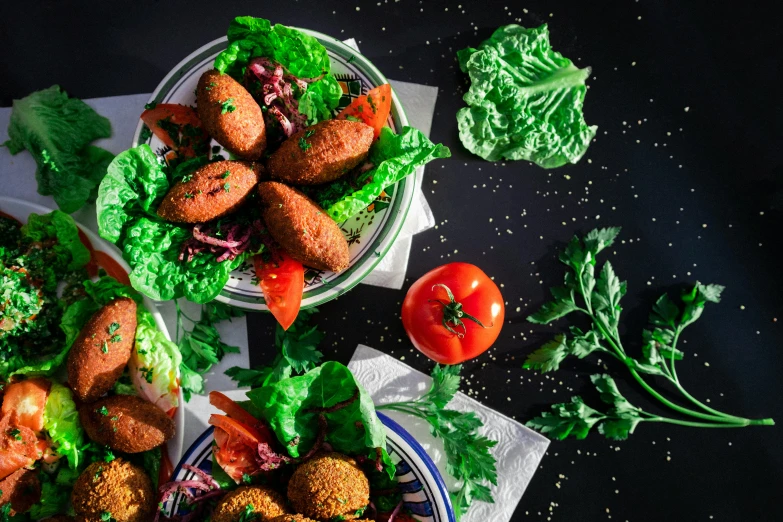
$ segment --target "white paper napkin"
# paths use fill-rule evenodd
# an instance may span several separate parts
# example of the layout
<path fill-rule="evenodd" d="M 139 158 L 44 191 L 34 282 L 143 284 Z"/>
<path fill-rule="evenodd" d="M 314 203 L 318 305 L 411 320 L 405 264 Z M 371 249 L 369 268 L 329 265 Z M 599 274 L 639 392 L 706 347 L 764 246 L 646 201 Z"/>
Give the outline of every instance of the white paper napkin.
<path fill-rule="evenodd" d="M 475 412 L 484 423 L 481 433 L 499 442 L 492 452 L 497 461 L 498 485 L 491 488 L 495 504 L 475 502 L 462 522 L 508 522 L 544 455 L 550 441 L 540 434 L 462 394 L 458 393 L 449 405 L 452 409 Z M 431 378 L 396 359 L 370 347 L 359 345 L 348 366 L 377 404 L 408 400 L 421 396 L 431 386 Z M 383 411 L 411 433 L 433 459 L 450 490 L 456 489 L 456 483 L 446 472 L 442 443 L 433 437 L 426 422 L 397 412 Z"/>

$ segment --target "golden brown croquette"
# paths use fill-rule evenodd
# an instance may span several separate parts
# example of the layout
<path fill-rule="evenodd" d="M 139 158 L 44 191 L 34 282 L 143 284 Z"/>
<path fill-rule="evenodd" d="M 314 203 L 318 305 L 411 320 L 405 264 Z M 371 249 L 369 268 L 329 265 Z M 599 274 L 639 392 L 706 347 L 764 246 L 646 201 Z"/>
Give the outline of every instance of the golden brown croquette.
<path fill-rule="evenodd" d="M 159 446 L 173 437 L 175 429 L 174 421 L 155 405 L 137 396 L 125 395 L 116 395 L 100 399 L 94 403 L 82 405 L 79 409 L 79 418 L 89 438 L 100 444 L 125 453 L 137 453 L 150 450 Z"/>
<path fill-rule="evenodd" d="M 270 175 L 285 182 L 300 185 L 312 185 L 330 182 L 342 176 L 365 160 L 373 140 L 373 128 L 363 123 L 346 120 L 326 120 L 295 133 L 283 142 L 277 151 L 270 156 L 267 165 Z"/>
<path fill-rule="evenodd" d="M 318 522 L 299 514 L 295 514 L 291 515 L 281 515 L 272 519 L 267 522 Z"/>
<path fill-rule="evenodd" d="M 75 483 L 71 497 L 74 510 L 77 514 L 86 518 L 100 520 L 103 513 L 109 513 L 111 518 L 119 522 L 149 522 L 154 518 L 156 497 L 151 480 L 142 469 L 119 457 L 109 462 L 95 462 L 85 469 Z"/>
<path fill-rule="evenodd" d="M 74 396 L 83 402 L 92 402 L 110 390 L 121 375 L 130 358 L 135 339 L 136 325 L 136 303 L 133 299 L 122 297 L 109 302 L 95 313 L 83 328 L 70 349 L 67 361 L 68 382 L 73 391 Z"/>
<path fill-rule="evenodd" d="M 197 88 L 197 111 L 206 131 L 219 143 L 238 157 L 250 160 L 258 160 L 266 148 L 266 130 L 261 108 L 246 89 L 230 76 L 211 69 L 201 75 Z"/>
<path fill-rule="evenodd" d="M 288 486 L 288 499 L 294 509 L 308 517 L 321 520 L 327 520 L 337 517 L 348 519 L 358 518 L 369 503 L 369 483 L 365 474 L 350 457 L 334 452 L 319 455 L 299 466 L 291 477 Z"/>
<path fill-rule="evenodd" d="M 264 171 L 262 164 L 242 161 L 218 161 L 203 166 L 194 171 L 187 180 L 175 184 L 166 195 L 157 210 L 158 215 L 168 221 L 183 223 L 203 223 L 232 213 L 242 205 L 255 187 Z"/>
<path fill-rule="evenodd" d="M 260 516 L 260 522 L 266 522 L 276 517 L 289 513 L 285 498 L 282 494 L 270 488 L 259 486 L 242 486 L 224 496 L 217 505 L 211 518 L 212 522 L 237 522 L 245 511 L 247 505 L 253 505 L 253 512 Z"/>
<path fill-rule="evenodd" d="M 301 192 L 282 183 L 272 181 L 259 183 L 258 189 L 262 202 L 264 220 L 271 235 L 286 251 L 294 259 L 306 265 L 317 269 L 338 272 L 348 267 L 350 257 L 348 244 L 339 227 L 318 205 Z"/>

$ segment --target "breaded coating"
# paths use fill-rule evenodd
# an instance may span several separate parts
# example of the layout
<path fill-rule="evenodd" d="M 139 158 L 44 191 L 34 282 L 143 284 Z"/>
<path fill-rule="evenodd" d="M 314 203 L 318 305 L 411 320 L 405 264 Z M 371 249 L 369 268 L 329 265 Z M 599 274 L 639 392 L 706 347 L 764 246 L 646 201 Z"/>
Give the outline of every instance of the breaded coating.
<path fill-rule="evenodd" d="M 70 350 L 67 361 L 68 382 L 75 396 L 82 402 L 90 402 L 94 401 L 111 389 L 122 373 L 129 360 L 135 339 L 136 323 L 136 304 L 134 300 L 126 297 L 121 297 L 109 302 L 94 314 L 83 328 Z"/>
<path fill-rule="evenodd" d="M 159 216 L 168 221 L 182 223 L 203 223 L 229 214 L 237 210 L 250 194 L 265 171 L 262 164 L 240 161 L 219 161 L 202 166 L 170 189 L 158 208 L 157 212 Z"/>
<path fill-rule="evenodd" d="M 349 249 L 348 244 L 339 227 L 315 202 L 298 190 L 278 182 L 261 182 L 258 187 L 263 207 L 263 217 L 270 234 L 287 252 L 292 258 L 306 265 L 317 269 L 338 272 L 349 266 Z"/>
<path fill-rule="evenodd" d="M 285 498 L 282 494 L 268 487 L 254 486 L 242 486 L 224 496 L 217 505 L 211 518 L 212 522 L 238 522 L 248 505 L 252 505 L 254 513 L 258 515 L 259 522 L 265 522 L 289 512 Z"/>
<path fill-rule="evenodd" d="M 41 486 L 37 470 L 30 470 L 22 468 L 3 479 L 0 483 L 0 507 L 10 502 L 11 506 L 11 514 L 18 513 L 25 513 L 36 503 L 40 500 L 41 494 Z"/>
<path fill-rule="evenodd" d="M 78 520 L 73 517 L 66 515 L 56 515 L 56 516 L 45 519 L 40 522 L 74 522 Z M 81 520 L 86 520 L 82 518 Z"/>
<path fill-rule="evenodd" d="M 79 409 L 79 418 L 89 438 L 102 445 L 109 446 L 111 449 L 127 453 L 137 453 L 150 450 L 162 444 L 173 437 L 175 430 L 174 421 L 165 414 L 160 408 L 140 397 L 127 395 L 118 395 L 100 399 L 94 403 L 82 405 Z"/>
<path fill-rule="evenodd" d="M 288 486 L 288 498 L 293 508 L 308 517 L 321 520 L 329 520 L 336 517 L 347 519 L 359 518 L 369 502 L 369 483 L 365 474 L 350 457 L 335 452 L 318 455 L 299 466 L 291 477 Z"/>
<path fill-rule="evenodd" d="M 295 514 L 293 515 L 281 515 L 274 518 L 268 522 L 317 522 L 300 514 Z"/>
<path fill-rule="evenodd" d="M 119 522 L 150 522 L 154 517 L 156 502 L 155 494 L 151 481 L 142 469 L 120 458 L 108 462 L 96 461 L 85 469 L 74 484 L 71 500 L 76 513 L 88 519 L 101 520 L 102 513 L 110 513 L 111 518 Z"/>
<path fill-rule="evenodd" d="M 330 182 L 342 176 L 365 160 L 373 140 L 373 128 L 363 123 L 346 120 L 326 120 L 295 133 L 283 142 L 278 150 L 271 155 L 267 163 L 267 168 L 271 176 L 291 184 L 302 185 L 312 185 Z"/>
<path fill-rule="evenodd" d="M 266 147 L 266 131 L 262 110 L 247 90 L 230 76 L 213 69 L 202 74 L 197 87 L 197 110 L 202 123 L 209 135 L 231 152 L 244 159 L 255 160 L 260 158 Z"/>

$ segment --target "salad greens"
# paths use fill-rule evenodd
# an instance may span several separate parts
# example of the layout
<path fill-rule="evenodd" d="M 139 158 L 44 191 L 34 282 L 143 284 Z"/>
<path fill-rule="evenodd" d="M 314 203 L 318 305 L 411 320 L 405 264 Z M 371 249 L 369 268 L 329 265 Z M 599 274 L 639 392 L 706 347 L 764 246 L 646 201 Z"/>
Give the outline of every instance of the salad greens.
<path fill-rule="evenodd" d="M 307 116 L 309 125 L 332 117 L 332 112 L 338 105 L 342 91 L 334 76 L 330 73 L 331 65 L 326 49 L 315 38 L 295 29 L 278 24 L 273 25 L 266 19 L 244 16 L 235 18 L 230 24 L 227 34 L 229 44 L 227 49 L 221 52 L 215 60 L 215 69 L 230 75 L 242 84 L 247 65 L 254 57 L 266 57 L 283 65 L 292 75 L 304 79 L 315 79 L 300 96 L 299 103 L 301 112 Z"/>
<path fill-rule="evenodd" d="M 507 25 L 496 30 L 490 38 L 479 45 L 478 49 L 468 47 L 458 52 L 458 58 L 461 69 L 470 76 L 471 85 L 463 100 L 469 105 L 457 113 L 460 140 L 468 150 L 487 160 L 529 160 L 545 168 L 553 168 L 578 161 L 585 153 L 598 128 L 586 125 L 582 111 L 586 88 L 585 82 L 591 72 L 589 68 L 579 69 L 571 61 L 552 49 L 546 24 L 537 28 L 527 29 L 517 25 Z"/>
<path fill-rule="evenodd" d="M 19 228 L 13 220 L 1 217 L 2 235 L 0 242 L 0 298 L 4 304 L 0 342 L 0 378 L 6 379 L 17 374 L 48 375 L 54 372 L 65 358 L 72 339 L 66 337 L 70 323 L 70 316 L 64 313 L 66 306 L 72 299 L 71 292 L 87 275 L 84 267 L 90 259 L 89 252 L 78 239 L 78 229 L 70 216 L 57 210 L 45 215 L 30 214 L 28 224 Z M 67 282 L 62 294 L 58 297 L 57 288 L 60 281 Z M 19 342 L 23 336 L 25 343 Z"/>
<path fill-rule="evenodd" d="M 13 155 L 27 148 L 37 163 L 36 177 L 38 184 L 38 192 L 43 195 L 52 195 L 56 203 L 64 212 L 71 213 L 79 209 L 87 202 L 95 199 L 97 187 L 114 155 L 101 148 L 90 145 L 95 139 L 111 137 L 111 127 L 109 121 L 79 99 L 71 98 L 56 85 L 49 88 L 35 92 L 20 100 L 14 100 L 8 129 L 9 139 L 5 144 Z"/>
<path fill-rule="evenodd" d="M 214 255 L 206 253 L 196 253 L 190 262 L 179 261 L 179 254 L 183 243 L 192 236 L 189 229 L 159 218 L 156 213 L 157 207 L 172 185 L 175 176 L 184 174 L 183 167 L 194 168 L 204 163 L 201 158 L 181 165 L 175 172 L 160 163 L 148 145 L 144 144 L 119 154 L 109 166 L 106 176 L 100 185 L 97 203 L 99 234 L 122 248 L 124 257 L 132 267 L 130 279 L 134 288 L 155 300 L 169 300 L 184 297 L 196 303 L 205 303 L 213 300 L 228 281 L 230 273 L 248 257 L 244 253 L 231 261 L 217 262 Z"/>
<path fill-rule="evenodd" d="M 385 429 L 376 414 L 372 399 L 357 381 L 349 369 L 340 363 L 329 361 L 300 376 L 286 378 L 248 392 L 248 396 L 255 410 L 267 421 L 281 443 L 292 457 L 298 457 L 312 447 L 316 440 L 319 427 L 318 416 L 325 418 L 327 425 L 325 439 L 335 451 L 350 454 L 362 454 L 374 461 L 380 454 L 389 476 L 393 477 L 394 467 L 386 451 L 386 440 Z"/>
<path fill-rule="evenodd" d="M 57 453 L 67 458 L 68 466 L 73 469 L 80 466 L 81 447 L 84 443 L 84 433 L 79 418 L 78 411 L 74 402 L 70 389 L 53 381 L 44 410 L 44 428 L 47 432 Z"/>
<path fill-rule="evenodd" d="M 443 441 L 447 462 L 447 472 L 461 483 L 458 490 L 449 493 L 458 519 L 465 514 L 473 501 L 494 502 L 490 490 L 486 482 L 497 485 L 496 460 L 489 451 L 498 442 L 477 433 L 484 424 L 474 412 L 462 412 L 445 408 L 459 389 L 461 365 L 447 366 L 436 365 L 432 373 L 432 384 L 429 391 L 416 400 L 378 405 L 377 409 L 395 411 L 422 419 L 429 423 L 432 434 Z"/>
<path fill-rule="evenodd" d="M 718 303 L 724 286 L 698 283 L 680 296 L 681 304 L 675 303 L 666 293 L 656 301 L 649 319 L 651 327 L 643 331 L 642 354 L 640 358 L 631 357 L 624 348 L 619 332 L 621 311 L 620 299 L 626 294 L 627 284 L 619 280 L 609 262 L 605 263 L 599 274 L 595 275 L 596 257 L 601 251 L 611 246 L 619 232 L 618 227 L 590 231 L 582 240 L 575 235 L 559 258 L 568 268 L 564 286 L 550 289 L 555 299 L 527 318 L 534 324 L 547 324 L 574 312 L 583 314 L 590 320 L 587 332 L 575 326 L 570 327 L 570 335 L 560 334 L 527 357 L 524 367 L 546 372 L 556 370 L 567 356 L 572 355 L 583 358 L 593 353 L 607 354 L 620 361 L 644 390 L 669 409 L 697 420 L 685 420 L 656 415 L 633 405 L 621 394 L 613 378 L 607 374 L 595 374 L 590 377 L 607 409 L 603 412 L 591 408 L 578 396 L 572 397 L 571 402 L 553 405 L 551 410 L 529 421 L 527 425 L 560 440 L 570 437 L 584 439 L 594 426 L 605 437 L 615 440 L 625 440 L 641 422 L 659 422 L 694 427 L 717 428 L 735 428 L 753 425 L 774 425 L 773 419 L 748 419 L 720 412 L 697 400 L 684 389 L 674 365 L 685 356 L 677 344 L 683 330 L 702 315 L 706 303 Z M 697 409 L 686 408 L 666 398 L 646 381 L 651 377 L 660 377 L 668 382 Z"/>
<path fill-rule="evenodd" d="M 375 166 L 364 173 L 358 172 L 353 176 L 349 174 L 313 191 L 312 196 L 326 211 L 329 216 L 339 223 L 345 221 L 370 205 L 381 195 L 384 189 L 396 183 L 433 159 L 451 157 L 450 150 L 442 144 L 434 144 L 416 128 L 404 127 L 399 134 L 395 134 L 389 127 L 383 127 L 378 140 L 371 147 L 368 160 Z"/>
<path fill-rule="evenodd" d="M 278 322 L 276 326 L 275 343 L 278 352 L 271 366 L 260 367 L 253 369 L 249 368 L 233 367 L 226 370 L 225 374 L 237 382 L 238 386 L 255 387 L 264 386 L 290 377 L 294 374 L 310 371 L 320 363 L 323 355 L 317 348 L 324 337 L 324 333 L 318 330 L 316 325 L 310 325 L 311 317 L 318 312 L 317 308 L 302 309 L 292 325 L 286 331 Z"/>

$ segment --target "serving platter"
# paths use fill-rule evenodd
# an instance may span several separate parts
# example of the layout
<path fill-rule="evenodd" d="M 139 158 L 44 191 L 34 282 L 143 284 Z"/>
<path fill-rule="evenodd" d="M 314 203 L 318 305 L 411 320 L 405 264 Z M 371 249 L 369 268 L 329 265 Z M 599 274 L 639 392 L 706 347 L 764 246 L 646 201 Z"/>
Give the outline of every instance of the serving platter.
<path fill-rule="evenodd" d="M 339 225 L 349 245 L 350 259 L 349 268 L 339 273 L 306 268 L 302 308 L 313 307 L 334 299 L 354 287 L 375 268 L 391 247 L 401 230 L 413 200 L 417 174 L 414 173 L 386 190 L 373 204 L 359 214 Z M 344 91 L 338 108 L 347 107 L 351 100 L 388 81 L 370 61 L 355 50 L 337 39 L 308 29 L 294 28 L 317 39 L 326 49 L 331 62 L 332 72 Z M 195 92 L 198 80 L 202 73 L 212 68 L 215 57 L 227 47 L 227 38 L 223 37 L 206 44 L 192 53 L 175 66 L 161 82 L 150 97 L 149 103 L 175 103 L 192 106 L 196 104 Z M 251 262 L 233 271 L 228 282 L 217 298 L 221 302 L 247 310 L 268 310 L 260 287 L 254 283 L 255 275 Z M 131 146 L 147 144 L 162 158 L 170 150 L 154 135 L 145 137 L 143 122 L 139 121 Z M 393 92 L 391 112 L 387 123 L 394 130 L 400 130 L 408 121 L 398 97 Z"/>
<path fill-rule="evenodd" d="M 36 204 L 17 199 L 0 196 L 0 211 L 13 217 L 24 224 L 30 214 L 46 214 L 52 212 L 52 209 Z M 166 443 L 168 461 L 171 466 L 180 460 L 183 451 L 185 422 L 183 396 L 180 388 L 179 399 L 179 406 L 174 414 L 175 434 L 173 438 Z M 92 244 L 94 250 L 103 252 L 109 256 L 116 262 L 129 274 L 131 268 L 123 259 L 119 249 L 101 238 L 89 229 L 77 222 L 77 226 L 85 234 Z M 162 317 L 151 298 L 143 297 L 145 307 L 153 316 L 157 326 L 167 339 L 171 340 L 170 336 Z M 177 377 L 179 380 L 179 369 L 177 369 Z"/>
<path fill-rule="evenodd" d="M 397 469 L 396 478 L 403 496 L 403 509 L 419 522 L 456 522 L 455 516 L 446 486 L 436 466 L 418 442 L 403 428 L 393 420 L 381 413 L 376 413 L 387 431 L 387 450 Z M 174 471 L 173 480 L 179 481 L 196 479 L 195 473 L 183 468 L 184 463 L 209 473 L 213 472 L 212 450 L 214 438 L 214 427 L 210 427 L 188 449 Z M 164 506 L 163 512 L 170 516 L 177 513 L 180 505 L 186 498 L 184 494 L 176 493 Z"/>

